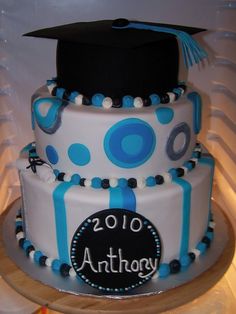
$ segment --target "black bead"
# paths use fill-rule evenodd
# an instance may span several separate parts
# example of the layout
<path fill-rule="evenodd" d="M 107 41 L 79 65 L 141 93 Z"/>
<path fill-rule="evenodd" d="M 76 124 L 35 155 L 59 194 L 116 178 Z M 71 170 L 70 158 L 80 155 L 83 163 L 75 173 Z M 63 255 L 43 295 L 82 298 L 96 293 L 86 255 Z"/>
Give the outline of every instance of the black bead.
<path fill-rule="evenodd" d="M 103 179 L 101 183 L 102 188 L 104 189 L 108 189 L 110 186 L 109 179 Z"/>
<path fill-rule="evenodd" d="M 146 98 L 148 99 L 143 99 L 143 106 L 146 107 L 151 106 L 152 102 L 150 98 Z"/>
<path fill-rule="evenodd" d="M 91 103 L 89 99 L 87 97 L 83 96 L 82 100 L 82 104 L 87 106 L 91 105 Z"/>
<path fill-rule="evenodd" d="M 57 90 L 57 86 L 55 86 L 52 90 L 51 94 L 52 96 L 56 96 Z"/>
<path fill-rule="evenodd" d="M 21 248 L 23 248 L 24 242 L 25 242 L 25 238 L 21 238 L 18 243 Z"/>
<path fill-rule="evenodd" d="M 67 265 L 69 264 L 63 263 L 60 267 L 60 274 L 64 277 L 65 277 L 69 276 L 69 272 L 71 268 L 71 266 Z"/>
<path fill-rule="evenodd" d="M 211 240 L 206 236 L 204 236 L 201 241 L 206 244 L 207 248 L 209 248 L 211 244 Z"/>
<path fill-rule="evenodd" d="M 209 232 L 213 232 L 215 230 L 213 228 L 208 226 L 207 231 Z"/>
<path fill-rule="evenodd" d="M 23 231 L 23 227 L 21 226 L 17 226 L 15 230 L 15 234 L 16 234 Z"/>
<path fill-rule="evenodd" d="M 80 186 L 85 186 L 85 181 L 86 179 L 85 178 L 81 178 L 80 180 L 80 184 L 79 182 Z"/>
<path fill-rule="evenodd" d="M 112 107 L 116 108 L 120 108 L 122 105 L 122 103 L 119 98 L 116 98 L 112 99 Z"/>
<path fill-rule="evenodd" d="M 20 213 L 19 212 L 16 216 L 16 218 L 22 218 L 22 214 Z"/>
<path fill-rule="evenodd" d="M 164 183 L 164 179 L 163 176 L 159 175 L 156 175 L 155 178 L 156 184 L 159 185 L 163 184 Z"/>
<path fill-rule="evenodd" d="M 201 144 L 198 142 L 196 142 L 196 146 L 199 147 Z"/>
<path fill-rule="evenodd" d="M 170 268 L 170 273 L 175 274 L 179 272 L 181 268 L 181 266 L 180 262 L 176 259 L 172 260 L 169 264 Z"/>
<path fill-rule="evenodd" d="M 39 259 L 39 265 L 42 266 L 46 266 L 46 261 L 48 257 L 44 255 L 42 255 Z"/>
<path fill-rule="evenodd" d="M 123 18 L 119 18 L 119 19 L 114 20 L 112 24 L 112 27 L 119 27 L 117 28 L 121 27 L 119 28 L 126 27 L 128 24 L 129 26 L 129 22 L 128 20 Z"/>
<path fill-rule="evenodd" d="M 70 95 L 71 93 L 69 91 L 65 90 L 63 94 L 63 97 L 61 97 L 65 100 L 69 100 Z"/>
<path fill-rule="evenodd" d="M 175 96 L 175 101 L 179 99 L 180 97 L 180 95 L 178 93 L 174 92 L 173 92 Z"/>
<path fill-rule="evenodd" d="M 170 101 L 169 95 L 167 94 L 161 94 L 159 95 L 160 99 L 160 102 L 163 104 L 169 103 Z"/>
<path fill-rule="evenodd" d="M 189 255 L 191 262 L 193 262 L 194 261 L 196 257 L 195 253 L 191 252 L 187 254 Z"/>
<path fill-rule="evenodd" d="M 196 151 L 195 153 L 194 151 L 196 158 L 200 159 L 198 158 L 201 158 L 201 152 L 200 151 Z"/>
<path fill-rule="evenodd" d="M 27 247 L 25 251 L 26 252 L 26 256 L 28 257 L 31 251 L 35 250 L 35 247 L 32 245 L 31 245 Z"/>
<path fill-rule="evenodd" d="M 131 188 L 136 188 L 137 186 L 137 180 L 134 178 L 129 178 L 127 182 L 127 185 Z"/>
<path fill-rule="evenodd" d="M 64 174 L 64 172 L 60 172 L 58 175 L 57 179 L 59 180 L 57 181 L 64 181 L 65 172 Z"/>
<path fill-rule="evenodd" d="M 192 160 L 188 160 L 190 161 L 188 162 L 192 164 L 192 169 L 194 169 L 196 164 L 196 162 Z"/>
<path fill-rule="evenodd" d="M 184 176 L 184 169 L 182 168 L 176 168 L 176 171 L 177 177 L 181 177 Z"/>

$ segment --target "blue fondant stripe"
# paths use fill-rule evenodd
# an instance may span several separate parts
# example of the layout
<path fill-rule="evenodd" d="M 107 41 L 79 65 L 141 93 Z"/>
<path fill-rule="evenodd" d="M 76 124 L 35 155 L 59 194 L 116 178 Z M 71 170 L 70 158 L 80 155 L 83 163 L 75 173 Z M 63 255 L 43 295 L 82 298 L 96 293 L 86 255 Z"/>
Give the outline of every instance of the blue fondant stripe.
<path fill-rule="evenodd" d="M 188 99 L 192 102 L 193 108 L 193 125 L 194 133 L 197 134 L 200 132 L 201 128 L 201 115 L 202 107 L 201 96 L 196 92 L 192 92 L 187 95 Z"/>
<path fill-rule="evenodd" d="M 127 187 L 124 188 L 118 187 L 114 188 L 110 188 L 109 190 L 110 194 L 110 199 L 109 204 L 110 208 L 121 208 L 126 209 L 132 211 L 136 211 L 136 199 L 134 191 L 131 188 Z"/>
<path fill-rule="evenodd" d="M 211 168 L 210 181 L 210 186 L 208 199 L 209 219 L 210 221 L 211 209 L 211 198 L 213 185 L 213 181 L 214 171 L 215 163 L 214 158 L 210 155 L 206 155 L 208 156 L 204 156 L 199 159 L 199 163 L 205 165 L 209 166 Z"/>
<path fill-rule="evenodd" d="M 69 254 L 68 249 L 67 228 L 67 220 L 66 211 L 65 200 L 64 198 L 65 194 L 68 190 L 73 184 L 74 183 L 66 182 L 62 182 L 57 186 L 53 192 L 54 213 L 55 215 L 56 232 L 57 242 L 58 252 L 59 258 L 62 262 L 70 264 Z"/>
<path fill-rule="evenodd" d="M 180 251 L 179 256 L 181 257 L 188 254 L 189 248 L 189 243 L 190 225 L 190 221 L 191 201 L 191 193 L 192 189 L 191 184 L 187 181 L 181 178 L 175 178 L 174 177 L 172 182 L 178 184 L 182 189 L 183 194 L 182 195 L 182 227 L 181 236 Z"/>

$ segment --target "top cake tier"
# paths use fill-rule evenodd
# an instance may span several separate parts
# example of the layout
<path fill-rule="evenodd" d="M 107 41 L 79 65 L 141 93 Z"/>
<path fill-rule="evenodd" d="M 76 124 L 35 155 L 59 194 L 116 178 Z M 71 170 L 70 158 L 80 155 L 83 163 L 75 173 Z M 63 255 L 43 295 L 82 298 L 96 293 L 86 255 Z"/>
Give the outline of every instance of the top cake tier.
<path fill-rule="evenodd" d="M 81 178 L 93 179 L 97 177 L 102 179 L 107 178 L 137 178 L 146 178 L 150 176 L 162 175 L 172 169 L 182 167 L 184 163 L 193 157 L 193 152 L 196 142 L 196 137 L 201 127 L 201 97 L 195 92 L 189 91 L 173 103 L 152 105 L 148 107 L 136 108 L 112 108 L 106 109 L 94 106 L 79 105 L 74 101 L 67 101 L 60 97 L 60 93 L 54 97 L 50 94 L 47 87 L 43 87 L 36 92 L 32 100 L 32 109 L 33 126 L 35 133 L 36 147 L 37 153 L 41 159 L 48 163 L 58 172 L 70 177 L 74 174 L 79 174 Z"/>

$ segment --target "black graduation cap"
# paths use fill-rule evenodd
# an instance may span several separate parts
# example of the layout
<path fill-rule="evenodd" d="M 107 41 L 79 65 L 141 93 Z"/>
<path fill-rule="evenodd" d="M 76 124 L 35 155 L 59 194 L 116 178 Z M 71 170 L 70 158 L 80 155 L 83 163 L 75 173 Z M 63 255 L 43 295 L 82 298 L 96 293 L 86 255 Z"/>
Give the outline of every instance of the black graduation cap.
<path fill-rule="evenodd" d="M 87 22 L 82 22 L 43 29 L 25 34 L 27 36 L 55 39 L 58 39 L 57 52 L 57 86 L 65 88 L 68 92 L 76 91 L 91 98 L 95 93 L 101 93 L 105 96 L 116 98 L 126 95 L 146 97 L 153 93 L 163 93 L 170 91 L 178 85 L 179 51 L 178 42 L 181 44 L 184 58 L 187 65 L 191 65 L 194 62 L 198 63 L 206 55 L 197 43 L 192 39 L 190 35 L 203 31 L 203 29 L 164 24 L 159 24 L 129 21 L 125 19 L 120 19 L 116 20 L 106 20 Z"/>

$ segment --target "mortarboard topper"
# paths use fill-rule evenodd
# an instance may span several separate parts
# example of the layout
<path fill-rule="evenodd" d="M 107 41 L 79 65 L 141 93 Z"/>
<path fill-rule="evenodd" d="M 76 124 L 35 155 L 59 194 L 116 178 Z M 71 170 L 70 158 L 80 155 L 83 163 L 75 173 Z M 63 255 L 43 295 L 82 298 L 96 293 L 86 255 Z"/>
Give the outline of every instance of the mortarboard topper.
<path fill-rule="evenodd" d="M 126 95 L 146 97 L 153 93 L 165 93 L 175 88 L 178 84 L 179 52 L 179 43 L 181 46 L 185 64 L 189 66 L 200 61 L 207 55 L 190 35 L 203 31 L 203 29 L 163 24 L 159 24 L 129 21 L 125 19 L 119 19 L 114 21 L 110 20 L 106 20 L 90 22 L 82 22 L 34 31 L 24 35 L 34 37 L 58 39 L 57 52 L 57 86 L 65 88 L 68 92 L 78 91 L 82 94 L 91 97 L 97 93 L 114 98 L 120 98 Z"/>

